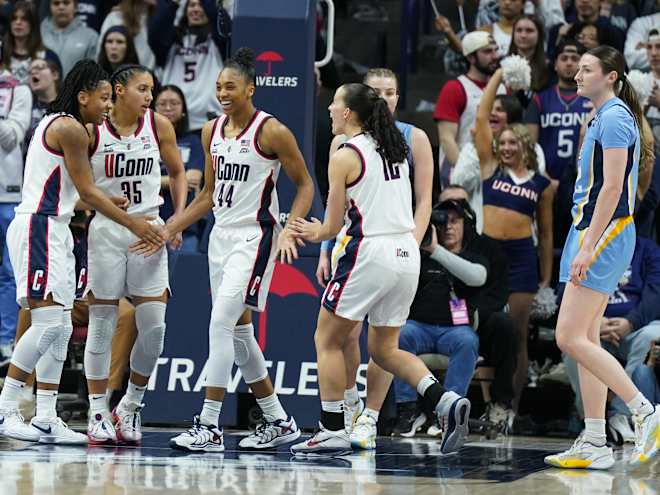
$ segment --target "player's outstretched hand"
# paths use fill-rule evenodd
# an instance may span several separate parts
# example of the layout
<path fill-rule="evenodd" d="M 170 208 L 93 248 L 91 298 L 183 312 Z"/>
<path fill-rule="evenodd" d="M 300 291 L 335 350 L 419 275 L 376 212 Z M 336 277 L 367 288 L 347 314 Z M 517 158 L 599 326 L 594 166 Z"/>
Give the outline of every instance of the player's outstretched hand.
<path fill-rule="evenodd" d="M 321 250 L 319 257 L 319 261 L 317 266 L 316 275 L 317 282 L 323 287 L 327 287 L 326 286 L 330 276 L 330 257 L 326 250 Z"/>
<path fill-rule="evenodd" d="M 116 206 L 125 211 L 127 210 L 130 204 L 129 200 L 124 196 L 114 196 L 110 197 L 110 199 L 113 203 Z"/>
<path fill-rule="evenodd" d="M 321 237 L 322 223 L 316 218 L 312 217 L 310 222 L 305 219 L 300 217 L 299 217 L 290 224 L 294 235 L 298 238 L 313 242 L 321 242 Z"/>
<path fill-rule="evenodd" d="M 581 248 L 573 260 L 570 271 L 570 279 L 573 284 L 579 286 L 587 277 L 587 272 L 593 256 L 593 252 L 584 248 Z"/>
<path fill-rule="evenodd" d="M 296 240 L 293 235 L 293 231 L 287 227 L 282 231 L 278 237 L 277 246 L 277 255 L 282 263 L 292 264 L 294 259 L 298 259 L 298 254 L 296 244 Z"/>
<path fill-rule="evenodd" d="M 132 222 L 128 229 L 141 239 L 128 248 L 133 252 L 147 256 L 156 252 L 163 247 L 165 243 L 169 238 L 169 234 L 163 226 L 148 223 L 156 219 L 153 217 L 132 217 Z"/>

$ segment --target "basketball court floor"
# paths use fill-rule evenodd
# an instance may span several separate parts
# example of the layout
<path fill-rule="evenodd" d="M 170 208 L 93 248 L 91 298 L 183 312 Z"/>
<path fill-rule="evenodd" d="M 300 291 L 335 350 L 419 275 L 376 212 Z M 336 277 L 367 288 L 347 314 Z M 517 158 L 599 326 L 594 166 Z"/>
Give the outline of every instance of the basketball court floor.
<path fill-rule="evenodd" d="M 517 437 L 488 441 L 473 435 L 458 455 L 443 456 L 439 452 L 439 441 L 429 438 L 401 439 L 380 438 L 376 452 L 360 452 L 346 457 L 306 459 L 293 458 L 285 449 L 254 453 L 237 450 L 237 444 L 244 432 L 225 432 L 226 450 L 225 454 L 191 454 L 170 450 L 167 442 L 175 430 L 146 428 L 142 447 L 137 448 L 77 447 L 42 446 L 0 438 L 0 495 L 139 494 L 255 494 L 260 495 L 325 493 L 330 494 L 419 494 L 496 495 L 549 494 L 592 495 L 615 494 L 649 495 L 660 493 L 660 460 L 632 471 L 622 464 L 609 471 L 573 471 L 545 468 L 542 458 L 549 453 L 564 449 L 572 443 L 568 440 Z M 617 451 L 617 458 L 626 457 L 627 449 Z"/>

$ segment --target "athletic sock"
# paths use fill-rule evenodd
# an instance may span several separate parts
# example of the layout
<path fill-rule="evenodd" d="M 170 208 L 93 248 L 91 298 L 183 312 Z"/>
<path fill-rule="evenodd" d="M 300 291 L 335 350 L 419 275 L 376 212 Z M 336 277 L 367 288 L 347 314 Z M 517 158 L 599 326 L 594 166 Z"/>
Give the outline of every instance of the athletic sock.
<path fill-rule="evenodd" d="M 123 409 L 128 410 L 134 409 L 141 406 L 147 387 L 146 385 L 142 386 L 136 385 L 129 380 L 126 393 L 119 403 L 118 407 Z"/>
<path fill-rule="evenodd" d="M 352 406 L 359 404 L 359 397 L 357 387 L 355 384 L 352 388 L 345 390 L 344 395 L 344 401 L 347 405 Z"/>
<path fill-rule="evenodd" d="M 49 418 L 53 419 L 57 418 L 56 403 L 58 394 L 58 390 L 47 390 L 37 389 L 36 398 L 36 416 L 40 418 Z"/>
<path fill-rule="evenodd" d="M 0 393 L 0 410 L 9 411 L 18 409 L 19 401 L 25 387 L 25 383 L 10 377 L 6 377 L 4 383 L 2 390 Z"/>
<path fill-rule="evenodd" d="M 583 438 L 586 441 L 596 446 L 600 447 L 606 445 L 606 433 L 605 431 L 606 421 L 603 419 L 585 418 L 585 428 Z"/>
<path fill-rule="evenodd" d="M 635 397 L 632 400 L 626 404 L 627 406 L 633 414 L 642 415 L 646 415 L 650 414 L 654 412 L 654 405 L 640 392 L 639 391 Z"/>
<path fill-rule="evenodd" d="M 222 401 L 217 401 L 206 399 L 205 398 L 202 410 L 200 414 L 200 420 L 203 425 L 208 426 L 218 426 L 220 413 L 222 408 Z"/>
<path fill-rule="evenodd" d="M 372 418 L 377 424 L 379 417 L 379 411 L 368 408 L 365 408 L 361 415 Z"/>
<path fill-rule="evenodd" d="M 101 414 L 102 416 L 109 417 L 110 413 L 106 400 L 105 394 L 91 394 L 88 396 L 90 407 L 90 416 L 93 417 L 97 414 Z"/>
<path fill-rule="evenodd" d="M 321 404 L 322 408 L 321 417 L 321 423 L 325 429 L 333 431 L 339 431 L 345 428 L 344 422 L 343 403 L 343 399 L 338 401 L 322 401 Z"/>
<path fill-rule="evenodd" d="M 255 398 L 264 415 L 264 418 L 269 422 L 273 422 L 279 419 L 285 421 L 288 417 L 279 400 L 278 395 L 274 393 L 269 396 L 262 398 Z"/>

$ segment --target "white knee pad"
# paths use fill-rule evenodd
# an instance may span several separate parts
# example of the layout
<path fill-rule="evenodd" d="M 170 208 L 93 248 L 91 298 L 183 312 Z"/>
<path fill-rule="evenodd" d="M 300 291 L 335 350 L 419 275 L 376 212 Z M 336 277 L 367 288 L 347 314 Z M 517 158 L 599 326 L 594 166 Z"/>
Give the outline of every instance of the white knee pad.
<path fill-rule="evenodd" d="M 31 373 L 42 355 L 48 351 L 54 341 L 58 339 L 62 330 L 63 309 L 62 306 L 48 306 L 31 310 L 31 316 L 32 322 L 31 326 L 18 342 L 14 350 L 11 362 L 18 368 L 27 373 Z"/>
<path fill-rule="evenodd" d="M 110 365 L 111 353 L 111 345 L 112 339 L 116 326 L 118 315 L 118 306 L 114 305 L 91 305 L 89 308 L 89 317 L 88 332 L 85 350 L 84 360 L 85 374 L 87 379 L 98 380 L 103 380 L 108 378 Z"/>
<path fill-rule="evenodd" d="M 165 316 L 167 307 L 165 303 L 157 301 L 150 301 L 137 305 L 135 313 L 136 324 L 138 335 L 132 350 L 130 358 L 130 365 L 132 370 L 141 375 L 146 377 L 150 376 L 163 349 L 165 333 Z"/>
<path fill-rule="evenodd" d="M 241 295 L 231 297 L 219 296 L 214 299 L 209 330 L 209 356 L 207 370 L 206 385 L 211 387 L 226 388 L 229 382 L 234 361 L 234 347 L 233 342 L 234 330 L 236 323 L 245 309 L 244 303 Z"/>
<path fill-rule="evenodd" d="M 249 384 L 261 381 L 268 376 L 263 354 L 254 336 L 254 328 L 252 324 L 237 325 L 234 330 L 233 340 L 235 355 L 235 362 L 239 367 L 246 383 Z"/>
<path fill-rule="evenodd" d="M 62 327 L 58 336 L 53 342 L 46 353 L 44 353 L 37 363 L 36 368 L 37 381 L 50 384 L 59 384 L 60 382 L 63 365 L 67 355 L 68 345 L 73 329 L 70 310 L 64 310 L 63 315 Z"/>

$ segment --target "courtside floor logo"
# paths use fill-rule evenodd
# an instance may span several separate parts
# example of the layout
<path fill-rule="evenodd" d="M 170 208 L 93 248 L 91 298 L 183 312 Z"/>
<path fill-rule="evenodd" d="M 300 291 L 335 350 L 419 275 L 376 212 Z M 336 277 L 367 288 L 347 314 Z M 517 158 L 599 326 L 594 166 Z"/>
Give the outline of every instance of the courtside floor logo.
<path fill-rule="evenodd" d="M 256 57 L 258 64 L 257 86 L 264 87 L 289 87 L 293 88 L 298 86 L 298 76 L 294 76 L 281 73 L 282 64 L 285 60 L 281 54 L 275 51 L 264 51 Z"/>

